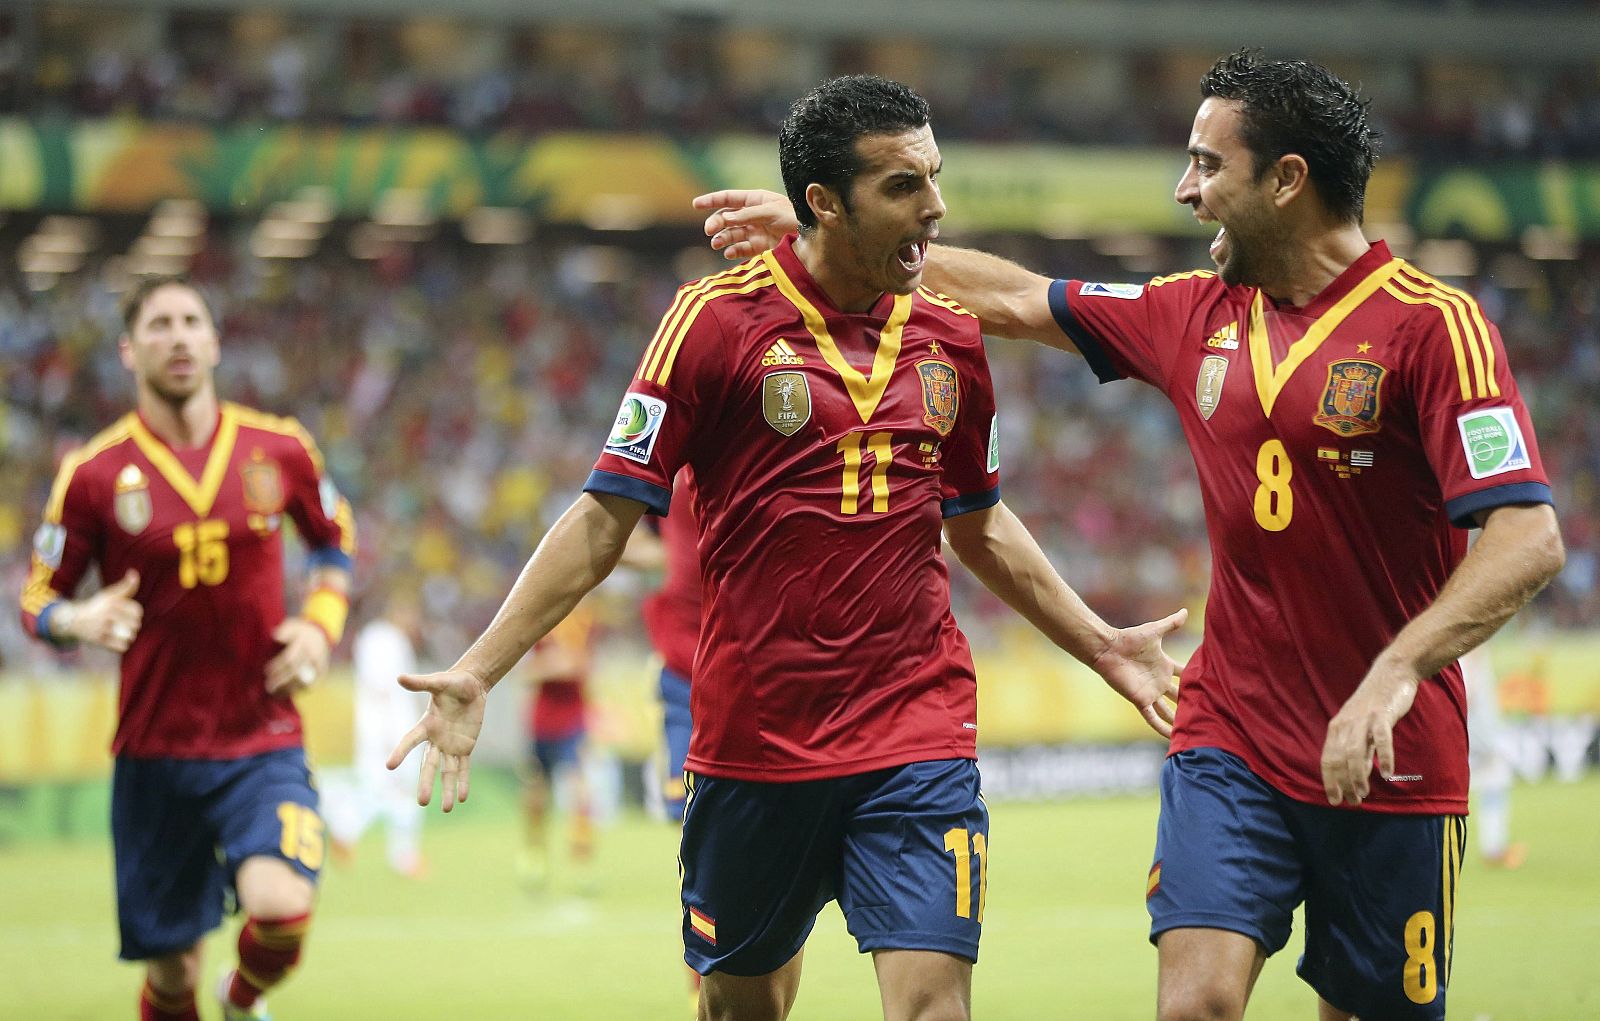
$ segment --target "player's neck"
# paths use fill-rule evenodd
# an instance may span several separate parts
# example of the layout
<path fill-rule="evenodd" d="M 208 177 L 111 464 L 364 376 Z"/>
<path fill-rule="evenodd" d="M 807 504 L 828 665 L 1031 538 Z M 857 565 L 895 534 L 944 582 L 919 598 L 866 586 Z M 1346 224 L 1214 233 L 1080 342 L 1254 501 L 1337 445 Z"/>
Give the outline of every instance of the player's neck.
<path fill-rule="evenodd" d="M 819 231 L 801 232 L 794 245 L 795 254 L 832 307 L 841 312 L 864 312 L 870 310 L 882 295 L 882 291 L 862 284 L 858 278 L 839 268 L 844 260 L 829 257 L 827 246 Z"/>
<path fill-rule="evenodd" d="M 1285 246 L 1286 257 L 1271 278 L 1259 285 L 1276 303 L 1300 308 L 1306 306 L 1368 251 L 1370 246 L 1359 225 L 1351 223 L 1316 232 L 1300 243 Z"/>
<path fill-rule="evenodd" d="M 197 448 L 209 443 L 216 428 L 219 415 L 219 402 L 213 389 L 205 387 L 178 401 L 170 400 L 142 386 L 138 404 L 140 416 L 153 433 L 174 449 Z"/>

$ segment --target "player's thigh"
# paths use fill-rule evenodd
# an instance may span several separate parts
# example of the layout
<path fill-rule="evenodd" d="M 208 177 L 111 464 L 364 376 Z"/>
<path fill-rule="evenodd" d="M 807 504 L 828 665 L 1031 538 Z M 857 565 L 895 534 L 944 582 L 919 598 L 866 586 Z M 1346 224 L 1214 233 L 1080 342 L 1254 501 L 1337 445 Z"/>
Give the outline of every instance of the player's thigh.
<path fill-rule="evenodd" d="M 969 962 L 976 961 L 987 892 L 989 816 L 981 794 L 977 764 L 966 758 L 915 763 L 854 778 L 857 797 L 847 820 L 839 904 L 861 951 L 896 950 L 932 951 L 954 955 Z"/>
<path fill-rule="evenodd" d="M 1158 960 L 1158 993 L 1157 1016 L 1160 1021 L 1187 1021 L 1191 1019 L 1235 1019 L 1243 1017 L 1253 987 L 1266 958 L 1265 950 L 1254 938 L 1237 932 L 1215 928 L 1171 928 L 1157 936 Z"/>
<path fill-rule="evenodd" d="M 319 813 L 319 798 L 303 749 L 293 748 L 252 756 L 227 763 L 227 782 L 220 784 L 205 808 L 218 833 L 218 844 L 230 876 L 236 877 L 242 864 L 253 857 L 280 860 L 291 870 L 315 885 L 324 863 L 326 846 L 324 823 Z"/>
<path fill-rule="evenodd" d="M 1286 809 L 1286 799 L 1249 770 L 1238 757 L 1215 749 L 1203 748 L 1173 754 L 1164 763 L 1161 776 L 1161 803 L 1154 860 L 1147 879 L 1147 906 L 1152 922 L 1150 939 L 1159 945 L 1161 934 L 1174 929 L 1212 929 L 1240 934 L 1258 943 L 1267 956 L 1277 952 L 1288 942 L 1294 910 L 1305 896 L 1305 861 Z M 1247 987 L 1249 975 L 1235 967 L 1232 973 L 1216 975 L 1219 982 Z"/>
<path fill-rule="evenodd" d="M 215 860 L 215 830 L 203 814 L 189 782 L 192 764 L 174 760 L 118 759 L 113 772 L 112 829 L 121 948 L 119 956 L 126 960 L 144 960 L 183 953 L 221 922 L 227 876 Z"/>
<path fill-rule="evenodd" d="M 880 950 L 872 954 L 885 1021 L 967 1021 L 971 1016 L 971 992 L 972 962 L 956 955 L 931 951 L 905 950 Z"/>
<path fill-rule="evenodd" d="M 1443 1019 L 1451 964 L 1456 889 L 1465 841 L 1465 821 L 1458 816 L 1425 816 L 1343 811 L 1304 805 L 1315 878 L 1306 900 L 1306 947 L 1298 972 L 1330 1005 L 1369 1021 Z"/>
<path fill-rule="evenodd" d="M 685 961 L 701 975 L 717 972 L 755 978 L 780 970 L 798 953 L 812 930 L 818 911 L 835 895 L 841 851 L 839 781 L 763 783 L 688 775 L 689 796 L 680 845 Z"/>

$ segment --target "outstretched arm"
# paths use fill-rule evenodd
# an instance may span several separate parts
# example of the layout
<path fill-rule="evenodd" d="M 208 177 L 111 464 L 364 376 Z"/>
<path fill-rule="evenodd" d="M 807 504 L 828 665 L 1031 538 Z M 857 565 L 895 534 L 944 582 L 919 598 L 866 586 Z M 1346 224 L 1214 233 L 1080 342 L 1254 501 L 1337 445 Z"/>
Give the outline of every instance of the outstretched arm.
<path fill-rule="evenodd" d="M 1487 513 L 1480 536 L 1433 603 L 1409 622 L 1378 657 L 1359 686 L 1330 723 L 1320 763 L 1329 804 L 1359 804 L 1368 795 L 1375 756 L 1382 776 L 1394 775 L 1393 728 L 1410 709 L 1421 683 L 1487 639 L 1561 571 L 1565 555 L 1553 508 L 1542 505 L 1502 506 Z"/>
<path fill-rule="evenodd" d="M 1024 525 L 1002 502 L 995 506 L 945 519 L 945 534 L 951 548 L 963 564 L 992 591 L 1061 649 L 1098 672 L 1111 688 L 1135 705 L 1151 728 L 1164 737 L 1171 737 L 1177 688 L 1176 677 L 1181 668 L 1162 650 L 1161 639 L 1183 625 L 1188 613 L 1184 608 L 1162 620 L 1118 630 L 1097 616 L 1055 570 Z"/>
<path fill-rule="evenodd" d="M 645 506 L 635 501 L 610 495 L 583 493 L 548 533 L 526 565 L 490 625 L 451 669 L 437 673 L 399 678 L 402 688 L 431 693 L 431 704 L 421 720 L 400 741 L 388 759 L 388 768 L 396 769 L 412 749 L 425 742 L 429 745 L 419 775 L 418 803 L 430 803 L 435 773 L 443 771 L 443 811 L 450 811 L 457 800 L 465 800 L 469 792 L 470 758 L 482 725 L 486 697 L 490 689 L 591 590 L 613 570 Z"/>
<path fill-rule="evenodd" d="M 953 297 L 982 321 L 984 333 L 1014 339 L 1029 339 L 1075 353 L 1076 349 L 1057 323 L 1049 307 L 1048 292 L 1052 280 L 996 255 L 938 244 L 930 248 L 923 281 L 932 289 Z M 694 207 L 709 212 L 704 227 L 713 248 L 732 261 L 744 260 L 776 246 L 786 235 L 799 229 L 789 199 L 773 191 L 730 189 L 696 196 Z"/>

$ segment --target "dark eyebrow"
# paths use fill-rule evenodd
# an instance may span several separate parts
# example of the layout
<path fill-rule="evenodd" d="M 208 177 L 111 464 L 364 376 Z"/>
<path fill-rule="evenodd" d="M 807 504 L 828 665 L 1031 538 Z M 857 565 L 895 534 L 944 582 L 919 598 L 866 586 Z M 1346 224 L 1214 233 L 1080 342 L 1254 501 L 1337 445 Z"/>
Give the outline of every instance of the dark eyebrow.
<path fill-rule="evenodd" d="M 1199 158 L 1205 158 L 1220 162 L 1222 161 L 1222 155 L 1215 151 L 1199 145 L 1189 146 L 1187 151 L 1192 157 Z"/>

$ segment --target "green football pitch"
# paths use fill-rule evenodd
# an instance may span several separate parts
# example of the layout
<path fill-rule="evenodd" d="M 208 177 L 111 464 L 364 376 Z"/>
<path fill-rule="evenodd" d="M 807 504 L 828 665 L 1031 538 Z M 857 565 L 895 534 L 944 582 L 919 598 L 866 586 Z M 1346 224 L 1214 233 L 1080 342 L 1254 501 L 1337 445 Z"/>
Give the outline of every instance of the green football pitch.
<path fill-rule="evenodd" d="M 396 878 L 382 864 L 381 834 L 368 835 L 352 865 L 330 867 L 303 969 L 271 999 L 279 1019 L 683 1019 L 691 1016 L 677 943 L 675 830 L 638 816 L 625 816 L 600 833 L 597 893 L 580 898 L 558 871 L 548 892 L 530 893 L 519 885 L 513 863 L 519 833 L 510 780 L 493 774 L 480 777 L 471 802 L 447 819 L 432 815 L 424 837 L 432 873 L 421 881 Z M 1146 1019 L 1154 1015 L 1155 954 L 1146 941 L 1142 900 L 1155 812 L 1153 797 L 993 806 L 992 860 L 982 956 L 974 978 L 974 1014 L 981 1019 Z M 1468 1021 L 1583 1021 L 1600 1017 L 1600 777 L 1574 783 L 1549 782 L 1517 788 L 1516 832 L 1531 848 L 1526 866 L 1516 872 L 1492 871 L 1469 856 L 1461 887 L 1450 1016 Z M 135 966 L 116 963 L 109 848 L 94 829 L 68 841 L 38 834 L 60 814 L 59 806 L 11 813 L 0 855 L 0 1018 L 109 1019 L 133 1017 L 139 976 Z M 828 907 L 809 944 L 795 1019 L 870 1019 L 878 1015 L 871 963 L 856 953 L 835 907 Z M 1299 926 L 1288 950 L 1268 963 L 1254 996 L 1252 1019 L 1314 1018 L 1314 997 L 1293 974 Z M 231 927 L 208 947 L 207 986 L 229 956 Z M 91 792 L 74 811 L 95 820 L 103 808 L 103 792 Z"/>

